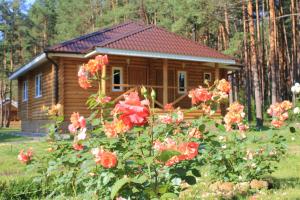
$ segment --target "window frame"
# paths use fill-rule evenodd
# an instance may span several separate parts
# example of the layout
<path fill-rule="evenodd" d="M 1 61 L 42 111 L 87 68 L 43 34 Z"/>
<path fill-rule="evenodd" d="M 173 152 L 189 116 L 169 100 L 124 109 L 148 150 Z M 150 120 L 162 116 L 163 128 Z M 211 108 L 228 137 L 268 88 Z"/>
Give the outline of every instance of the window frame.
<path fill-rule="evenodd" d="M 114 71 L 116 70 L 119 70 L 120 72 L 120 84 L 123 84 L 123 68 L 121 67 L 112 67 L 112 92 L 121 92 L 123 91 L 123 87 L 121 86 L 116 86 L 117 87 L 121 87 L 119 89 L 113 88 L 115 87 L 114 85 L 115 84 L 114 81 L 114 73 L 115 75 Z"/>
<path fill-rule="evenodd" d="M 22 98 L 23 102 L 29 101 L 28 100 L 28 80 L 24 80 L 22 86 Z"/>
<path fill-rule="evenodd" d="M 187 71 L 178 71 L 177 74 L 177 92 L 180 94 L 185 94 L 187 91 L 187 86 L 188 88 L 187 83 Z M 185 75 L 184 76 L 184 91 L 182 91 L 179 89 L 183 87 L 180 87 L 180 83 L 179 79 L 181 74 Z"/>
<path fill-rule="evenodd" d="M 42 73 L 36 75 L 34 81 L 35 79 L 35 98 L 39 98 L 42 97 Z M 37 78 L 39 78 L 39 83 L 38 81 L 39 85 L 40 86 L 38 86 L 37 81 Z M 40 90 L 38 90 L 37 89 L 37 85 L 38 87 L 39 89 Z M 37 91 L 38 91 L 39 91 L 39 94 L 37 94 Z"/>
<path fill-rule="evenodd" d="M 212 81 L 212 73 L 210 72 L 204 72 L 203 75 L 203 82 L 205 82 L 206 78 L 205 80 L 205 75 L 207 75 L 207 73 L 210 77 L 211 78 L 207 81 L 210 82 Z"/>

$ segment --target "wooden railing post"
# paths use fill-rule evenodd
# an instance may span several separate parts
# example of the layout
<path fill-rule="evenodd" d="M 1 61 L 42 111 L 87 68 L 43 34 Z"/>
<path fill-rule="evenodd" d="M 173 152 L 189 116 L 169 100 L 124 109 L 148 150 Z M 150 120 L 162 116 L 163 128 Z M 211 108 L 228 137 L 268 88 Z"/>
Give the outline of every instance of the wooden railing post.
<path fill-rule="evenodd" d="M 168 103 L 168 61 L 169 60 L 165 59 L 163 61 L 163 103 L 164 105 Z"/>
<path fill-rule="evenodd" d="M 220 74 L 219 65 L 217 62 L 215 65 L 215 80 L 219 80 L 220 78 Z"/>
<path fill-rule="evenodd" d="M 101 91 L 104 96 L 106 93 L 106 65 L 103 65 L 102 71 L 101 74 Z"/>

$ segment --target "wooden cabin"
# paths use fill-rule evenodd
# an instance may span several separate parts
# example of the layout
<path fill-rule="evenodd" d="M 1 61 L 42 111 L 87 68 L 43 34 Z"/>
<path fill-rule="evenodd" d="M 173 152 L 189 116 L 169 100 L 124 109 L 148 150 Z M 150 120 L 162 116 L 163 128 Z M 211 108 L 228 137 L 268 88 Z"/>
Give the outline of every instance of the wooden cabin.
<path fill-rule="evenodd" d="M 238 69 L 234 59 L 215 50 L 153 25 L 146 25 L 132 21 L 100 30 L 47 48 L 44 52 L 13 73 L 9 79 L 18 79 L 19 97 L 19 115 L 22 122 L 22 132 L 40 132 L 44 130 L 39 127 L 48 122 L 47 114 L 40 108 L 58 103 L 63 104 L 63 112 L 67 122 L 74 111 L 86 116 L 90 115 L 85 103 L 90 94 L 96 91 L 96 87 L 86 90 L 79 88 L 77 74 L 80 65 L 100 54 L 108 54 L 109 64 L 103 71 L 107 78 L 105 82 L 105 94 L 116 99 L 125 93 L 141 86 L 151 87 L 155 89 L 157 93 L 156 107 L 160 108 L 167 103 L 173 103 L 176 107 L 187 108 L 191 107 L 191 102 L 186 93 L 191 89 L 203 84 L 204 79 L 213 80 L 227 77 L 227 71 L 233 71 Z"/>
<path fill-rule="evenodd" d="M 0 126 L 6 126 L 9 117 L 10 119 L 10 127 L 15 128 L 20 128 L 20 121 L 18 115 L 18 102 L 17 102 L 13 100 L 12 99 L 11 104 L 10 106 L 10 101 L 11 100 L 7 99 L 1 102 L 0 100 L 0 124 L 1 124 Z M 8 107 L 12 106 L 11 107 L 11 108 Z"/>

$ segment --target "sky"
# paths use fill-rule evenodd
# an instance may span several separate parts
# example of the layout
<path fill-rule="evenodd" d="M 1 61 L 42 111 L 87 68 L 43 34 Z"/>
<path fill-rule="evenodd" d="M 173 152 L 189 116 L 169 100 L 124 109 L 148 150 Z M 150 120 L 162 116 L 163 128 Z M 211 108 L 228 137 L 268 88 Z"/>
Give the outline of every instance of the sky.
<path fill-rule="evenodd" d="M 35 1 L 36 0 L 25 0 L 26 4 L 26 7 L 24 11 L 27 12 L 28 10 Z"/>
<path fill-rule="evenodd" d="M 25 7 L 23 7 L 21 8 L 23 12 L 27 13 L 27 12 L 32 5 L 35 1 L 36 0 L 25 0 L 25 5 L 26 3 Z M 4 39 L 3 38 L 3 34 L 0 30 L 0 40 Z"/>

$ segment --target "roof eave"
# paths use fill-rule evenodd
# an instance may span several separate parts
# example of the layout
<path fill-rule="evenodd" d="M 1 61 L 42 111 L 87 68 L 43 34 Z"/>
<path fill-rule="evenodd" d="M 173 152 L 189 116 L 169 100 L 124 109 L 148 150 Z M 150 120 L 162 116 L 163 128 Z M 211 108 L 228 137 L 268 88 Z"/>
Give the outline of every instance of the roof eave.
<path fill-rule="evenodd" d="M 24 65 L 10 75 L 9 79 L 12 80 L 16 79 L 31 70 L 37 67 L 47 61 L 47 55 L 50 57 L 55 57 L 53 56 L 60 57 L 79 58 L 85 58 L 84 56 L 85 54 L 74 53 L 64 52 L 63 53 L 57 52 L 58 53 L 52 52 L 46 52 L 41 54 L 32 60 L 28 63 Z"/>
<path fill-rule="evenodd" d="M 96 47 L 95 50 L 85 55 L 86 58 L 93 56 L 97 54 L 108 54 L 115 55 L 130 56 L 143 57 L 152 58 L 171 59 L 175 60 L 194 61 L 201 62 L 216 63 L 223 64 L 229 67 L 236 64 L 235 60 L 231 59 L 227 59 L 213 58 L 205 57 L 191 56 L 185 55 L 173 54 L 154 52 L 144 51 L 126 50 L 122 49 L 106 48 Z M 234 69 L 237 67 L 233 67 Z"/>
<path fill-rule="evenodd" d="M 9 80 L 13 80 L 18 78 L 19 77 L 23 75 L 27 72 L 33 69 L 43 63 L 47 61 L 46 55 L 47 54 L 43 53 L 41 54 L 35 58 L 25 65 L 21 67 L 9 76 Z"/>
<path fill-rule="evenodd" d="M 12 80 L 16 79 L 31 70 L 43 63 L 47 61 L 47 53 L 50 57 L 54 56 L 63 57 L 86 58 L 93 56 L 97 54 L 109 54 L 114 55 L 131 56 L 151 58 L 171 59 L 176 60 L 191 61 L 202 62 L 213 63 L 217 63 L 221 64 L 220 68 L 223 68 L 235 70 L 241 69 L 236 66 L 235 60 L 231 59 L 224 59 L 216 58 L 202 57 L 185 55 L 173 54 L 154 52 L 143 51 L 127 50 L 122 49 L 104 48 L 96 47 L 94 50 L 84 55 L 84 54 L 68 52 L 46 52 L 41 54 L 35 58 L 25 65 L 20 68 L 12 74 L 10 75 L 9 79 Z"/>

